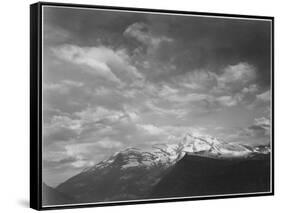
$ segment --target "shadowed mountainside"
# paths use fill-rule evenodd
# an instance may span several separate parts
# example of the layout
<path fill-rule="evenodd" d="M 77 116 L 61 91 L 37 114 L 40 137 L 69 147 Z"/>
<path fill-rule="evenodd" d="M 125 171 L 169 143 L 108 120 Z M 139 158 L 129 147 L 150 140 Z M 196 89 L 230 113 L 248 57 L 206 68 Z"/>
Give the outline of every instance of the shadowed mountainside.
<path fill-rule="evenodd" d="M 209 158 L 193 155 L 187 155 L 176 164 L 166 176 L 162 178 L 160 182 L 155 186 L 152 193 L 149 197 L 157 198 L 172 197 L 181 197 L 206 195 L 229 194 L 241 193 L 262 192 L 268 192 L 270 189 L 270 158 L 269 154 L 264 155 L 262 154 L 257 154 L 251 158 L 241 159 L 219 159 Z"/>
<path fill-rule="evenodd" d="M 77 202 L 71 197 L 71 196 L 63 194 L 64 193 L 59 192 L 55 189 L 49 186 L 44 183 L 43 182 L 42 191 L 42 202 L 43 206 L 46 205 L 54 205 L 69 204 Z"/>
<path fill-rule="evenodd" d="M 102 165 L 89 169 L 71 178 L 57 187 L 56 190 L 71 195 L 79 202 L 91 202 L 110 201 L 127 200 L 144 198 L 151 193 L 152 188 L 165 174 L 168 170 L 161 164 L 156 164 L 148 167 L 144 165 L 134 166 L 132 159 L 137 159 L 139 163 L 144 160 L 142 153 L 130 150 L 125 153 L 119 153 L 114 159 L 113 163 Z"/>

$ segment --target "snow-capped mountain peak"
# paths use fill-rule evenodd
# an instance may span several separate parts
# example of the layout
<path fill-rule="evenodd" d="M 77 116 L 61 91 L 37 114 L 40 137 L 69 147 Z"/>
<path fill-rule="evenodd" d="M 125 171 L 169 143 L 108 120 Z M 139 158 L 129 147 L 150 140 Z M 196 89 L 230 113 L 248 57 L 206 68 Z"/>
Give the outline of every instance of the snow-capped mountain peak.
<path fill-rule="evenodd" d="M 211 156 L 230 157 L 240 157 L 249 155 L 252 151 L 244 146 L 240 144 L 234 143 L 228 143 L 222 140 L 220 140 L 214 137 L 206 135 L 200 136 L 197 135 L 195 136 L 189 133 L 187 133 L 183 139 L 184 149 L 185 152 L 190 153 L 201 153 L 203 152 Z"/>
<path fill-rule="evenodd" d="M 235 143 L 228 143 L 212 136 L 186 133 L 180 142 L 176 144 L 155 144 L 148 150 L 132 147 L 127 148 L 116 153 L 110 157 L 106 160 L 100 162 L 92 167 L 86 169 L 83 171 L 93 171 L 109 167 L 117 167 L 123 170 L 130 168 L 139 167 L 148 168 L 157 167 L 161 167 L 166 168 L 173 165 L 181 159 L 185 155 L 198 155 L 207 157 L 220 158 L 247 157 L 253 153 L 267 154 L 270 149 L 266 146 L 262 146 L 252 147 L 239 144 Z"/>

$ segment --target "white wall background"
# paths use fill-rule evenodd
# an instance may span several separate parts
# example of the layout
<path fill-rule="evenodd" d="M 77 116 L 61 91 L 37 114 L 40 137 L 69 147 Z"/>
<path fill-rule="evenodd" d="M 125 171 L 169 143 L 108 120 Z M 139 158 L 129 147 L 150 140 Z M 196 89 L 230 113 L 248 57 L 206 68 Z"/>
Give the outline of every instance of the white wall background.
<path fill-rule="evenodd" d="M 20 0 L 1 1 L 0 24 L 1 31 L 0 36 L 0 103 L 0 212 L 31 212 L 34 210 L 29 209 L 29 148 L 29 4 L 34 3 L 36 1 Z M 122 211 L 123 213 L 160 212 L 217 212 L 215 213 L 225 212 L 229 213 L 236 212 L 276 212 L 281 203 L 280 186 L 280 172 L 279 165 L 281 153 L 279 141 L 281 135 L 280 122 L 281 116 L 280 112 L 281 104 L 281 100 L 277 97 L 281 89 L 280 63 L 279 61 L 281 48 L 280 44 L 281 40 L 281 34 L 280 13 L 281 3 L 276 0 L 259 1 L 241 0 L 230 1 L 220 0 L 195 0 L 191 1 L 183 0 L 106 0 L 56 0 L 60 2 L 104 5 L 181 10 L 208 12 L 230 13 L 275 16 L 275 110 L 275 179 L 276 196 L 228 199 L 220 200 L 183 202 L 126 206 L 99 208 L 91 208 L 64 210 L 66 212 L 77 212 L 84 213 L 88 212 L 105 213 Z"/>

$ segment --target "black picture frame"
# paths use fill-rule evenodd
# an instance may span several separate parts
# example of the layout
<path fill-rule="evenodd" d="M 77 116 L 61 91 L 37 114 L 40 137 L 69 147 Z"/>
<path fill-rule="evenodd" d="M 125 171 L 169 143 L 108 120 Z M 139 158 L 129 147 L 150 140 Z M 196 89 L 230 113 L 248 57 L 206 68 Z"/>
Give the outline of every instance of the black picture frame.
<path fill-rule="evenodd" d="M 181 11 L 139 8 L 117 7 L 94 5 L 72 4 L 45 2 L 40 2 L 30 5 L 30 207 L 37 210 L 61 209 L 104 206 L 127 205 L 153 203 L 172 202 L 181 201 L 202 200 L 243 197 L 267 196 L 274 195 L 274 17 L 267 16 L 245 15 L 235 14 L 213 13 L 186 11 Z M 45 6 L 70 7 L 86 8 L 109 9 L 119 11 L 151 12 L 155 12 L 167 14 L 192 15 L 222 17 L 259 19 L 271 21 L 271 67 L 272 89 L 271 98 L 272 102 L 271 107 L 272 116 L 271 123 L 272 128 L 271 129 L 272 142 L 271 153 L 271 167 L 272 165 L 271 176 L 272 190 L 268 192 L 253 194 L 225 195 L 195 197 L 179 198 L 132 201 L 116 202 L 85 204 L 78 204 L 59 206 L 52 206 L 44 207 L 42 204 L 42 127 L 42 55 L 42 8 Z"/>

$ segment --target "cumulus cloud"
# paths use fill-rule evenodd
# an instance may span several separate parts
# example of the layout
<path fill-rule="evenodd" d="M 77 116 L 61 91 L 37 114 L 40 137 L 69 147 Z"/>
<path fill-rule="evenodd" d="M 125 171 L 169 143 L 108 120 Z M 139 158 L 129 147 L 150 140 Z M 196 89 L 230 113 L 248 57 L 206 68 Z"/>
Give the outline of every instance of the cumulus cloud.
<path fill-rule="evenodd" d="M 258 86 L 256 84 L 252 84 L 247 87 L 245 87 L 242 89 L 242 93 L 247 94 L 252 93 L 256 93 L 258 90 Z"/>
<path fill-rule="evenodd" d="M 208 70 L 195 70 L 191 72 L 187 72 L 184 76 L 175 77 L 175 81 L 180 86 L 172 91 L 166 89 L 167 93 L 163 93 L 163 97 L 172 102 L 184 103 L 188 105 L 199 106 L 203 111 L 208 110 L 218 110 L 224 107 L 232 107 L 240 104 L 243 102 L 252 102 L 259 88 L 254 82 L 256 78 L 256 70 L 254 66 L 245 62 L 240 62 L 234 65 L 228 65 L 223 68 L 219 74 Z"/>
<path fill-rule="evenodd" d="M 163 42 L 171 42 L 174 40 L 172 39 L 161 35 L 157 35 L 152 32 L 152 30 L 149 25 L 146 24 L 141 22 L 137 22 L 128 26 L 124 32 L 124 35 L 127 37 L 133 38 L 140 42 L 148 47 L 151 47 L 156 48 Z"/>
<path fill-rule="evenodd" d="M 174 80 L 179 83 L 179 85 L 194 92 L 200 92 L 211 93 L 215 95 L 228 94 L 233 94 L 241 92 L 247 93 L 252 92 L 252 93 L 257 91 L 257 85 L 252 83 L 256 78 L 256 70 L 254 66 L 248 63 L 244 62 L 240 62 L 234 65 L 228 65 L 223 68 L 220 73 L 216 73 L 212 71 L 204 70 L 195 70 L 191 72 L 187 72 L 184 76 L 180 76 Z"/>
<path fill-rule="evenodd" d="M 263 102 L 269 102 L 271 97 L 270 91 L 268 90 L 264 92 L 260 94 L 259 94 L 256 96 L 258 100 L 262 101 Z"/>
<path fill-rule="evenodd" d="M 240 62 L 240 63 L 233 65 L 226 66 L 221 75 L 218 75 L 218 88 L 220 91 L 239 92 L 246 85 L 250 82 L 252 82 L 256 77 L 256 71 L 254 66 L 249 64 L 249 63 L 244 62 Z"/>
<path fill-rule="evenodd" d="M 260 118 L 256 118 L 255 121 L 255 125 L 263 127 L 265 129 L 266 129 L 270 126 L 270 122 L 269 118 L 261 117 Z"/>
<path fill-rule="evenodd" d="M 150 134 L 155 135 L 164 134 L 165 132 L 164 130 L 154 125 L 150 124 L 139 124 L 138 127 L 142 130 L 144 130 Z"/>
<path fill-rule="evenodd" d="M 199 70 L 194 70 L 196 71 L 188 72 L 187 72 L 183 78 L 182 75 L 180 79 L 179 80 L 181 85 L 184 87 L 188 89 L 197 90 L 202 90 L 211 89 L 217 85 L 217 75 L 214 73 L 209 71 Z"/>

